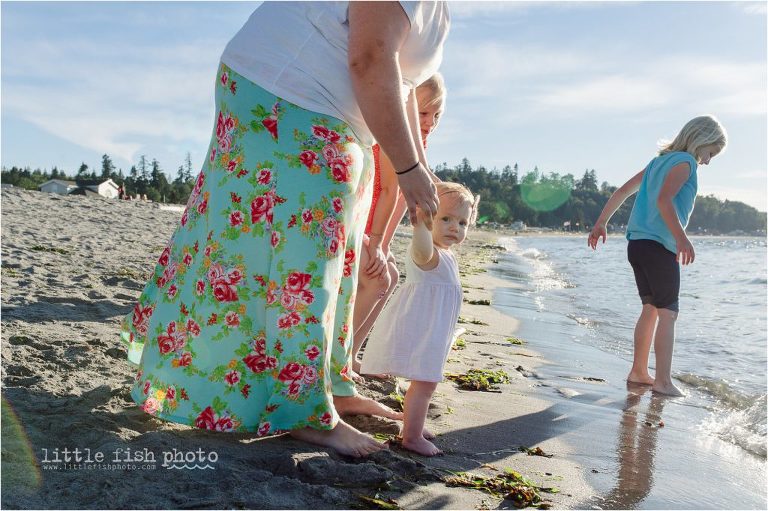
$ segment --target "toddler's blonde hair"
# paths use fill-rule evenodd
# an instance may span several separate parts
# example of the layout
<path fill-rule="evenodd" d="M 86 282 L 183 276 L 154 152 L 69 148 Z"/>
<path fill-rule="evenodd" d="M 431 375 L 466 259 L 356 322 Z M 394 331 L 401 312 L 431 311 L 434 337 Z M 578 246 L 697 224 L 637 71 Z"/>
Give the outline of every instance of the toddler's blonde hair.
<path fill-rule="evenodd" d="M 715 117 L 710 115 L 702 115 L 688 121 L 672 142 L 666 141 L 660 141 L 659 155 L 663 155 L 674 151 L 687 152 L 696 157 L 697 150 L 701 147 L 713 144 L 722 152 L 727 144 L 727 133 L 725 129 Z"/>
<path fill-rule="evenodd" d="M 471 211 L 469 221 L 470 226 L 474 226 L 477 216 L 477 212 L 480 195 L 474 196 L 469 189 L 459 183 L 451 182 L 438 182 L 436 184 L 438 199 L 441 204 L 444 203 L 448 207 L 455 207 L 465 203 L 470 205 Z"/>
<path fill-rule="evenodd" d="M 436 72 L 426 80 L 419 85 L 418 84 L 417 90 L 426 90 L 430 93 L 429 98 L 424 104 L 420 104 L 421 107 L 425 107 L 430 106 L 441 101 L 445 101 L 447 90 L 445 86 L 444 78 L 440 72 Z"/>

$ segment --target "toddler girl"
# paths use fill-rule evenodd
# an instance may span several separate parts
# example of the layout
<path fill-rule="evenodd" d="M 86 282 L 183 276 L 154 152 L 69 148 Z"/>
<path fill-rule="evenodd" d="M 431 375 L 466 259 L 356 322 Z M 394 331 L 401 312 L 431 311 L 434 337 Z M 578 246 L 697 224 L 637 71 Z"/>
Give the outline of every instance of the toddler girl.
<path fill-rule="evenodd" d="M 427 457 L 442 453 L 427 437 L 432 436 L 423 429 L 430 399 L 437 385 L 443 378 L 443 368 L 452 344 L 454 330 L 462 301 L 462 293 L 456 259 L 449 247 L 464 241 L 469 225 L 475 221 L 478 200 L 463 186 L 457 183 L 441 182 L 436 184 L 439 204 L 431 232 L 426 227 L 420 213 L 419 222 L 414 226 L 413 235 L 406 260 L 406 280 L 385 308 L 370 337 L 362 361 L 362 372 L 366 374 L 385 373 L 411 379 L 405 398 L 402 446 Z"/>

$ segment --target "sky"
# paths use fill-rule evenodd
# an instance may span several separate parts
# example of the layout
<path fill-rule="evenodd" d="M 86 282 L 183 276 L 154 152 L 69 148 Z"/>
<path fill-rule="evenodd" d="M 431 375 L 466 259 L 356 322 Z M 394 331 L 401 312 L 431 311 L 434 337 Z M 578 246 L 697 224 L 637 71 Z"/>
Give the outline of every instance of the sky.
<path fill-rule="evenodd" d="M 699 194 L 744 202 L 765 211 L 768 205 L 768 87 L 766 2 L 450 2 L 452 24 L 441 69 L 448 89 L 445 116 L 429 141 L 429 164 L 457 165 L 465 156 L 474 167 L 499 168 L 517 163 L 522 174 L 533 169 L 581 177 L 586 169 L 595 169 L 599 181 L 619 186 L 654 156 L 659 139 L 671 139 L 690 118 L 706 113 L 716 115 L 730 133 L 727 150 L 699 171 Z M 199 168 L 207 150 L 214 119 L 213 84 L 221 51 L 260 2 L 1 2 L 1 164 L 61 169 L 73 175 L 82 162 L 99 169 L 104 152 L 126 173 L 142 154 L 155 159 L 173 177 L 189 151 L 194 166 Z"/>

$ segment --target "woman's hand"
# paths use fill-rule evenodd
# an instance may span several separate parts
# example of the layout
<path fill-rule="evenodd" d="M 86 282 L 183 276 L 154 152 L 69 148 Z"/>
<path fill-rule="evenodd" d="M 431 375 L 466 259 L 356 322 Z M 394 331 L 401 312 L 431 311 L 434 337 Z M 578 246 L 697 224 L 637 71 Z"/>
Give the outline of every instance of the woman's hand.
<path fill-rule="evenodd" d="M 437 214 L 437 209 L 438 203 L 435 184 L 432 181 L 430 174 L 420 162 L 417 168 L 409 172 L 397 176 L 399 185 L 407 206 L 411 223 L 416 226 L 419 221 L 423 221 L 428 229 L 432 230 L 432 217 Z M 417 214 L 417 208 L 421 210 L 421 215 Z"/>
<path fill-rule="evenodd" d="M 591 232 L 588 237 L 588 244 L 593 250 L 597 250 L 596 249 L 598 241 L 602 236 L 603 245 L 605 243 L 607 236 L 606 226 L 603 224 L 596 224 L 593 228 Z"/>

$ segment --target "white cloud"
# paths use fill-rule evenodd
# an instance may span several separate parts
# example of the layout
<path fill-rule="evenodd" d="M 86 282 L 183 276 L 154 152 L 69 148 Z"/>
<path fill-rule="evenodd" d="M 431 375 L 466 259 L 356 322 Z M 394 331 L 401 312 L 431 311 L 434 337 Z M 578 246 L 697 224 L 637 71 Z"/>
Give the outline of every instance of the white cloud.
<path fill-rule="evenodd" d="M 600 77 L 579 83 L 561 85 L 544 92 L 534 98 L 538 105 L 545 108 L 566 109 L 575 114 L 593 111 L 611 111 L 626 112 L 639 111 L 664 105 L 668 100 L 670 93 L 665 85 L 656 80 L 647 80 L 631 76 L 616 75 Z"/>
<path fill-rule="evenodd" d="M 761 15 L 765 16 L 768 12 L 768 4 L 763 0 L 752 0 L 750 1 L 744 1 L 736 2 L 735 5 L 746 13 L 751 14 Z"/>
<path fill-rule="evenodd" d="M 174 142 L 193 141 L 197 144 L 205 144 L 210 134 L 213 105 L 212 93 L 219 48 L 205 40 L 161 47 L 95 45 L 88 41 L 73 39 L 61 44 L 38 41 L 22 46 L 12 59 L 5 59 L 3 73 L 3 110 L 65 140 L 98 152 L 112 154 L 129 162 L 135 160 L 143 145 L 142 141 L 152 136 Z"/>

